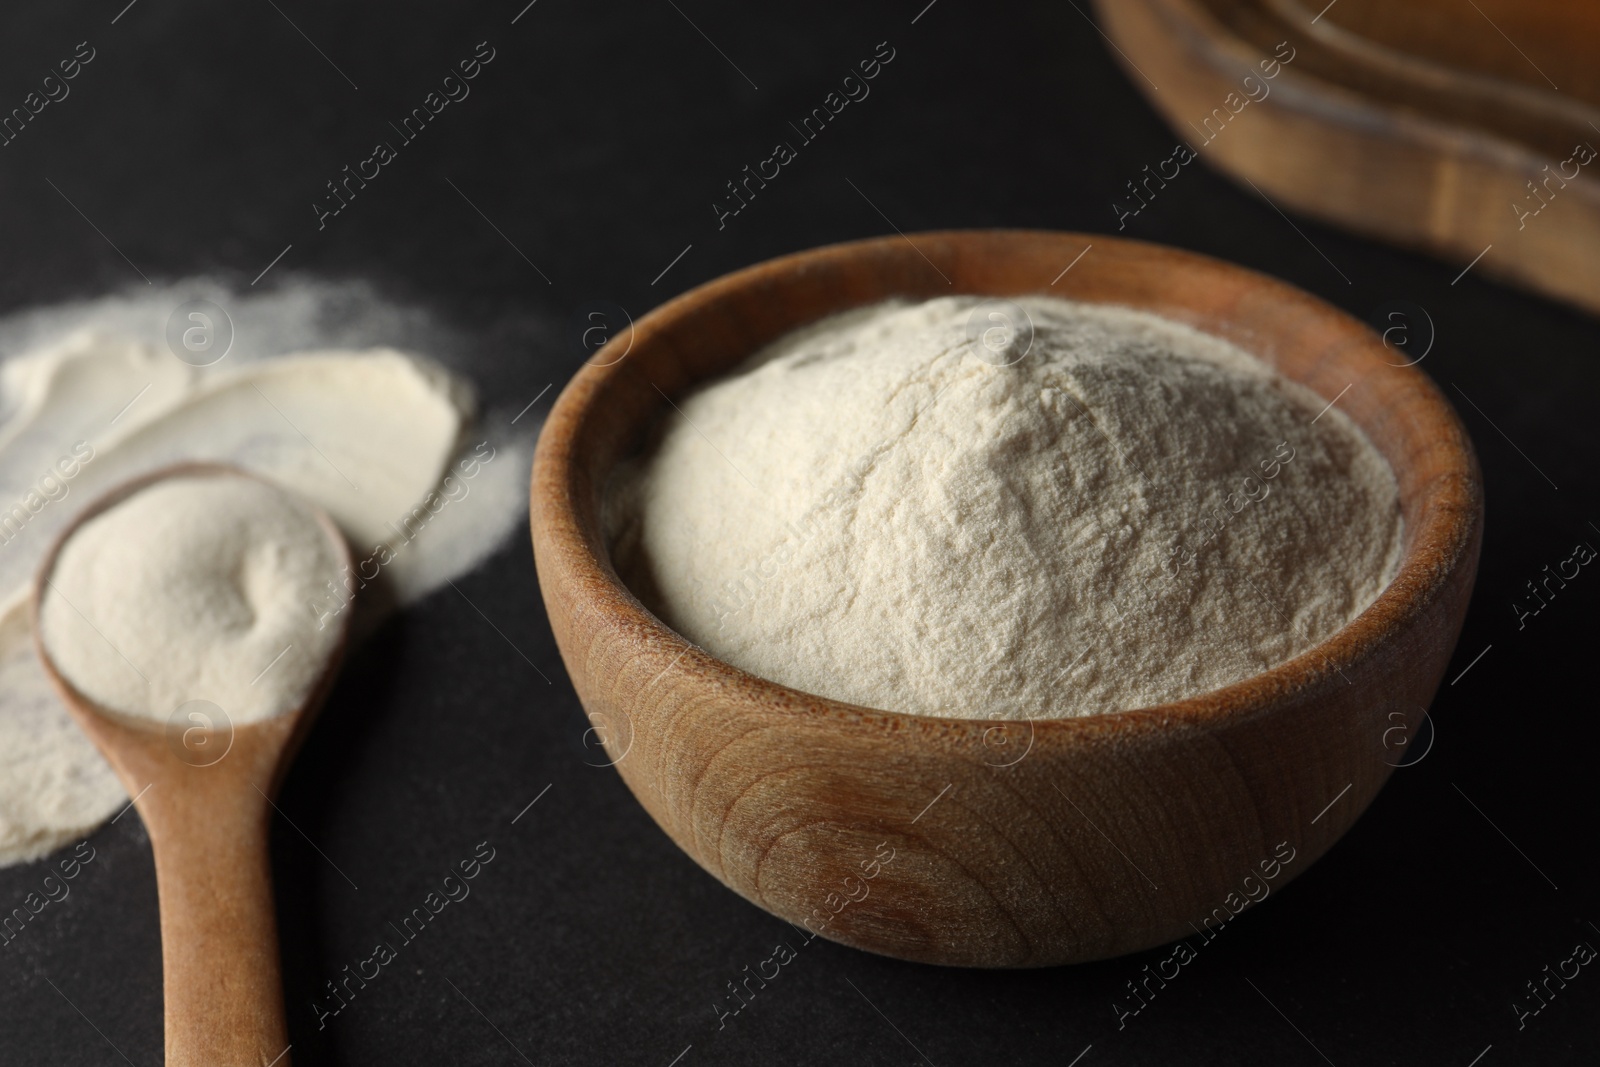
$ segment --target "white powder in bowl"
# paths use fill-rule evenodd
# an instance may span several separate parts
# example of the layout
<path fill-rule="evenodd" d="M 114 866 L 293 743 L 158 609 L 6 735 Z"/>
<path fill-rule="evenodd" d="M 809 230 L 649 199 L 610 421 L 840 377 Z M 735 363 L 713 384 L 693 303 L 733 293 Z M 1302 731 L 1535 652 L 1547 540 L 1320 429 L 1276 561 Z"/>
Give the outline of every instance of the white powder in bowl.
<path fill-rule="evenodd" d="M 324 623 L 315 607 L 339 578 L 343 558 L 313 511 L 291 494 L 255 479 L 221 473 L 166 478 L 138 491 L 76 529 L 57 555 L 39 610 L 43 646 L 63 676 L 83 694 L 112 711 L 165 721 L 190 700 L 206 700 L 220 708 L 235 725 L 254 722 L 292 710 L 305 700 L 324 668 L 342 628 Z"/>
<path fill-rule="evenodd" d="M 619 471 L 607 499 L 607 526 L 620 575 L 663 620 L 709 652 L 752 673 L 811 693 L 883 709 L 948 717 L 1071 717 L 1159 704 L 1217 689 L 1287 660 L 1333 634 L 1375 600 L 1399 566 L 1402 525 L 1394 476 L 1383 458 L 1346 415 L 1230 343 L 1146 312 L 1043 298 L 1017 298 L 1012 331 L 977 297 L 948 297 L 916 305 L 888 304 L 835 316 L 778 340 L 735 373 L 679 401 L 647 456 Z"/>

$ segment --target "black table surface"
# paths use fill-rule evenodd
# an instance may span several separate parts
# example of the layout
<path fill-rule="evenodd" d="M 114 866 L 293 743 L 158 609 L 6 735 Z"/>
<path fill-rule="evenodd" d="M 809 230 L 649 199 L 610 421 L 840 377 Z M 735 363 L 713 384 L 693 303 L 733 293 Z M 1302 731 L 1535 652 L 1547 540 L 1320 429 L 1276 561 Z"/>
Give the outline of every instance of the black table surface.
<path fill-rule="evenodd" d="M 1480 450 L 1490 509 L 1473 609 L 1432 713 L 1434 747 L 1395 776 L 1360 822 L 1323 860 L 1241 920 L 1120 1030 L 1112 1003 L 1161 951 L 1084 966 L 988 973 L 912 965 L 817 941 L 725 1026 L 715 1013 L 729 983 L 794 931 L 729 892 L 675 848 L 583 741 L 587 724 L 552 643 L 526 538 L 516 534 L 483 568 L 387 623 L 354 657 L 284 788 L 273 843 L 294 1062 L 301 1064 L 959 1064 L 1593 1064 L 1600 979 L 1581 969 L 1538 1010 L 1527 986 L 1600 937 L 1600 871 L 1594 846 L 1594 620 L 1600 584 L 1585 568 L 1535 617 L 1517 618 L 1526 583 L 1600 537 L 1594 429 L 1600 324 L 1584 314 L 1432 259 L 1357 238 L 1278 209 L 1202 166 L 1190 166 L 1122 231 L 1273 273 L 1369 321 L 1399 300 L 1424 309 L 1436 336 L 1423 366 L 1455 401 Z M 248 284 L 289 245 L 257 290 L 300 276 L 359 278 L 481 340 L 471 371 L 491 398 L 545 409 L 582 359 L 575 311 L 603 299 L 635 313 L 726 271 L 804 247 L 881 233 L 955 227 L 1034 227 L 1114 233 L 1126 181 L 1170 155 L 1175 140 L 1116 63 L 1084 6 L 962 1 L 745 5 L 699 0 L 624 5 L 548 0 L 470 4 L 106 1 L 8 6 L 0 49 L 0 107 L 18 106 L 84 40 L 95 53 L 69 90 L 0 150 L 0 312 L 206 273 Z M 162 1058 L 161 963 L 153 869 L 144 829 L 130 817 L 91 835 L 95 855 L 66 898 L 0 954 L 0 1064 L 155 1064 Z M 468 898 L 450 906 L 338 1015 L 319 1019 L 312 1002 L 483 841 L 495 851 Z M 721 228 L 713 202 L 883 42 L 894 58 L 813 144 Z M 493 52 L 472 85 L 336 216 L 317 223 L 325 183 L 356 164 L 463 59 Z M 45 871 L 31 864 L 0 870 L 0 906 L 18 905 Z"/>

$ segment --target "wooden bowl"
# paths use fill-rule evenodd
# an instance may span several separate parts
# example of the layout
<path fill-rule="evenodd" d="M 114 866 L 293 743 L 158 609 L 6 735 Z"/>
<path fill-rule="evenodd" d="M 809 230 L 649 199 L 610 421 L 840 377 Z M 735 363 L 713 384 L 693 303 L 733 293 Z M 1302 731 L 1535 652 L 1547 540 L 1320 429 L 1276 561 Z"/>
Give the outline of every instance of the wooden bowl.
<path fill-rule="evenodd" d="M 532 535 L 543 596 L 564 661 L 607 757 L 651 815 L 687 853 L 730 888 L 773 914 L 837 942 L 909 960 L 965 966 L 1039 966 L 1112 957 L 1214 929 L 1305 870 L 1354 822 L 1399 761 L 1404 732 L 1418 728 L 1457 639 L 1475 574 L 1482 524 L 1482 484 L 1469 440 L 1442 393 L 1358 321 L 1283 283 L 1206 257 L 1101 235 L 987 231 L 914 234 L 832 246 L 769 261 L 710 282 L 657 308 L 595 355 L 565 387 L 542 432 L 532 472 Z M 599 495 L 616 462 L 639 449 L 671 397 L 725 373 L 770 340 L 830 313 L 892 297 L 923 298 L 955 292 L 1011 296 L 1034 293 L 1143 308 L 1235 342 L 1340 406 L 1369 436 L 1396 472 L 1405 524 L 1405 556 L 1395 580 L 1359 618 L 1307 653 L 1252 679 L 1176 703 L 1084 718 L 1009 722 L 923 717 L 832 701 L 751 676 L 692 645 L 660 621 L 619 581 L 600 531 Z"/>

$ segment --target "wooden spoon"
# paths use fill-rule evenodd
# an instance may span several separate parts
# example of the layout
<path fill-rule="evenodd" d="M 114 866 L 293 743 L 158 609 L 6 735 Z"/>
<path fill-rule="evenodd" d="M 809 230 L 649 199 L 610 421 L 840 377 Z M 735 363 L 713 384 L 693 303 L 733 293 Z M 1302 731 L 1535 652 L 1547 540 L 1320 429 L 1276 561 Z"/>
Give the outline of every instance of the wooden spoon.
<path fill-rule="evenodd" d="M 112 765 L 147 827 L 155 860 L 159 897 L 165 1004 L 165 1062 L 171 1067 L 288 1067 L 288 1047 L 268 849 L 271 799 L 315 714 L 333 684 L 344 648 L 348 616 L 342 611 L 331 621 L 340 631 L 322 673 L 301 707 L 272 718 L 235 727 L 214 707 L 190 710 L 167 724 L 120 714 L 90 700 L 59 672 L 44 645 L 39 622 L 42 597 L 60 549 L 82 524 L 154 483 L 176 476 L 208 475 L 253 476 L 227 465 L 188 463 L 160 470 L 121 485 L 92 503 L 61 534 L 45 556 L 34 585 L 31 607 L 36 648 L 47 675 L 76 720 Z M 334 522 L 313 508 L 342 566 L 350 563 L 347 545 Z"/>

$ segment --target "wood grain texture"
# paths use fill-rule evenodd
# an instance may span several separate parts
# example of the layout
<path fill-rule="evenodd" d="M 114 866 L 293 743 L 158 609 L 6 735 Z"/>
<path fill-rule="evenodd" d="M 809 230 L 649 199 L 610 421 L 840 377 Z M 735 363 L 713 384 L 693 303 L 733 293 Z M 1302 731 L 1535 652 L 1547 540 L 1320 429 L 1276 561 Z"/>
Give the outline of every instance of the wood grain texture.
<path fill-rule="evenodd" d="M 532 534 L 543 596 L 568 673 L 611 760 L 642 804 L 681 848 L 732 889 L 776 915 L 849 945 L 916 961 L 973 966 L 1035 966 L 1112 957 L 1190 934 L 1283 844 L 1296 855 L 1271 885 L 1275 891 L 1327 850 L 1371 801 L 1398 757 L 1383 747 L 1383 732 L 1401 722 L 1416 729 L 1452 652 L 1471 589 L 1481 534 L 1482 490 L 1471 445 L 1445 399 L 1417 369 L 1390 365 L 1393 356 L 1365 326 L 1290 286 L 1205 257 L 1099 235 L 988 231 L 921 234 L 828 247 L 765 263 L 709 283 L 656 309 L 603 349 L 568 384 L 541 433 L 532 478 Z M 639 448 L 670 397 L 729 370 L 767 341 L 829 313 L 893 297 L 924 298 L 954 292 L 1009 296 L 1036 292 L 1147 309 L 1232 340 L 1332 400 L 1361 425 L 1397 472 L 1406 527 L 1405 560 L 1392 586 L 1352 624 L 1301 657 L 1238 685 L 1173 704 L 1079 719 L 1008 722 L 938 719 L 858 707 L 799 692 L 746 674 L 687 642 L 652 615 L 617 578 L 599 529 L 599 490 L 618 461 Z M 1052 286 L 1051 282 L 1092 240 L 1093 250 Z"/>
<path fill-rule="evenodd" d="M 44 647 L 39 622 L 41 592 L 61 548 L 79 526 L 143 488 L 170 477 L 200 474 L 254 477 L 223 464 L 187 463 L 159 470 L 115 488 L 86 507 L 60 535 L 43 560 L 33 593 L 32 616 L 36 644 L 45 672 L 73 716 L 110 763 L 133 801 L 149 834 L 156 867 L 163 959 L 165 1063 L 172 1067 L 286 1067 L 290 1063 L 268 847 L 273 795 L 336 677 L 342 657 L 349 612 L 338 614 L 339 639 L 320 679 L 302 707 L 256 723 L 177 726 L 119 714 L 88 699 L 58 672 Z M 317 518 L 337 548 L 341 565 L 349 566 L 348 547 L 333 521 L 318 510 Z"/>
<path fill-rule="evenodd" d="M 1448 0 L 1303 2 L 1299 0 L 1099 0 L 1098 15 L 1134 83 L 1200 157 L 1234 177 L 1249 180 L 1276 203 L 1385 241 L 1420 248 L 1463 267 L 1490 248 L 1473 269 L 1600 312 L 1600 161 L 1564 166 L 1580 143 L 1600 148 L 1600 80 L 1591 45 L 1600 19 L 1592 9 L 1555 0 L 1479 0 L 1477 7 Z M 1259 66 L 1284 41 L 1295 53 L 1273 80 L 1263 80 Z M 1226 103 L 1263 90 L 1268 94 L 1229 117 Z M 1216 108 L 1226 121 L 1203 125 Z"/>

